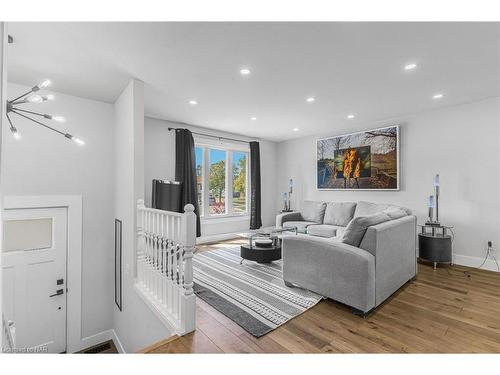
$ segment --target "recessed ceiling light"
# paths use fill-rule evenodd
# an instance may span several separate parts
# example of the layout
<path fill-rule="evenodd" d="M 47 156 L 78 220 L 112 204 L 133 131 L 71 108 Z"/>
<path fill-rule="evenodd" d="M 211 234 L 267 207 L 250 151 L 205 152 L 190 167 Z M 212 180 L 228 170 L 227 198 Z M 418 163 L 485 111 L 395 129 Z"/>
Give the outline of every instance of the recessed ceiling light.
<path fill-rule="evenodd" d="M 251 73 L 250 69 L 246 68 L 242 68 L 241 70 L 240 68 L 240 74 L 243 75 L 249 75 Z"/>
<path fill-rule="evenodd" d="M 439 93 L 434 95 L 433 94 L 433 99 L 440 99 L 444 97 L 445 96 L 441 93 Z"/>
<path fill-rule="evenodd" d="M 257 117 L 252 117 L 250 118 L 252 121 L 256 121 L 257 119 Z"/>
<path fill-rule="evenodd" d="M 190 105 L 194 106 L 198 104 L 199 103 L 195 100 L 190 100 L 189 103 Z"/>
<path fill-rule="evenodd" d="M 298 132 L 299 130 L 300 129 L 296 127 L 294 128 L 293 129 L 294 132 Z"/>
<path fill-rule="evenodd" d="M 409 71 L 414 69 L 418 66 L 417 65 L 416 63 L 410 63 L 406 65 L 405 64 L 404 70 Z"/>
<path fill-rule="evenodd" d="M 352 114 L 348 114 L 350 115 L 347 115 L 348 120 L 349 119 L 352 119 L 356 116 Z"/>
<path fill-rule="evenodd" d="M 315 98 L 313 97 L 309 97 L 305 100 L 310 103 L 311 103 L 315 101 Z"/>

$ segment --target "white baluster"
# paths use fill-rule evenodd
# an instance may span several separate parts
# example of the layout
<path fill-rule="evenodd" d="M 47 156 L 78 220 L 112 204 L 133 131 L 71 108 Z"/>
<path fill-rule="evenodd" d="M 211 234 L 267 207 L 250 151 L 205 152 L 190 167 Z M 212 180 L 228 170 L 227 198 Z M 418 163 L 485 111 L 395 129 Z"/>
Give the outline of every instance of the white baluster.
<path fill-rule="evenodd" d="M 167 298 L 168 309 L 171 313 L 172 309 L 172 279 L 171 281 L 172 275 L 172 252 L 173 242 L 169 240 L 169 243 L 167 255 L 168 261 L 167 259 L 168 264 L 167 271 L 168 269 L 167 280 L 168 286 L 167 293 L 168 294 Z"/>

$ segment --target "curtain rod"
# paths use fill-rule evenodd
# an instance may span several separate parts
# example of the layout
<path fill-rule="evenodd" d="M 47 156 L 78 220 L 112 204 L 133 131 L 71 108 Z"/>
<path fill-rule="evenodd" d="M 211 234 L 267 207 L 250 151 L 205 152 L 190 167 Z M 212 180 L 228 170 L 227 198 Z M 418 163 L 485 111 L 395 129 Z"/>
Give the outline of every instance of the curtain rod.
<path fill-rule="evenodd" d="M 249 141 L 238 139 L 220 136 L 218 136 L 207 134 L 196 132 L 192 132 L 192 134 L 201 135 L 199 136 L 209 137 L 221 140 L 227 140 L 232 141 L 245 143 L 249 143 Z M 180 128 L 168 127 L 168 129 L 169 131 L 181 129 L 183 128 Z"/>

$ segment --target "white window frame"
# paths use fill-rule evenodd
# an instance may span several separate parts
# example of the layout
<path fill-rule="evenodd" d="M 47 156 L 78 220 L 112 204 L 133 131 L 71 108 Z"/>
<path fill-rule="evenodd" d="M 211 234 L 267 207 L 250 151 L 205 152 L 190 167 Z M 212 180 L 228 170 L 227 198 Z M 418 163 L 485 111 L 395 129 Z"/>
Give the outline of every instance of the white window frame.
<path fill-rule="evenodd" d="M 202 207 L 200 207 L 201 214 L 200 217 L 203 220 L 214 220 L 222 218 L 241 218 L 249 216 L 249 210 L 250 206 L 249 202 L 250 196 L 249 192 L 250 186 L 250 155 L 248 145 L 237 145 L 221 142 L 214 143 L 204 140 L 195 140 L 195 146 L 203 149 L 202 179 L 203 193 L 201 198 Z M 219 150 L 226 152 L 225 167 L 225 214 L 209 214 L 209 202 L 208 173 L 210 166 L 209 153 L 210 149 Z M 232 171 L 233 165 L 233 152 L 241 152 L 246 154 L 246 205 L 244 213 L 235 212 L 233 206 L 233 175 Z"/>

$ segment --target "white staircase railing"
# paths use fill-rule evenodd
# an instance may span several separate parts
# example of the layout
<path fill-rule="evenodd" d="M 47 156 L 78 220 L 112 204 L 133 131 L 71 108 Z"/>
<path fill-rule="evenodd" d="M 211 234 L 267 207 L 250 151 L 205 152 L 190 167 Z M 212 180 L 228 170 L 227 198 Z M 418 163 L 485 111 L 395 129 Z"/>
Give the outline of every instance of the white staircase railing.
<path fill-rule="evenodd" d="M 193 205 L 189 204 L 184 207 L 184 213 L 179 213 L 148 208 L 144 207 L 144 201 L 139 199 L 137 209 L 137 248 L 136 287 L 148 305 L 153 308 L 154 312 L 174 329 L 176 334 L 183 335 L 195 329 L 195 296 L 193 290 L 193 271 L 192 260 L 196 237 L 196 217 Z"/>

